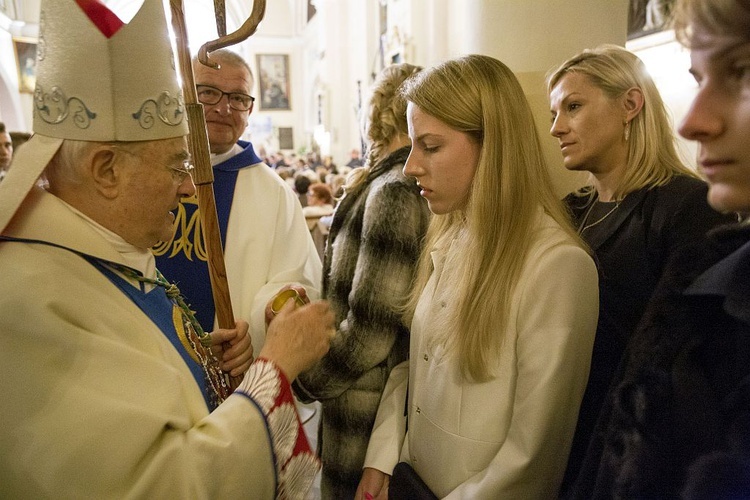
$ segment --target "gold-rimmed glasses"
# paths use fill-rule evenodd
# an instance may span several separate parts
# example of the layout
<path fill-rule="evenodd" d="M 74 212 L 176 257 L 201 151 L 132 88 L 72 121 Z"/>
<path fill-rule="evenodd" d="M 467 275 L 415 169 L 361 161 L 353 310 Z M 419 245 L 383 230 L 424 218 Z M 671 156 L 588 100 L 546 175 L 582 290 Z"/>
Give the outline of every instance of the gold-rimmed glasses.
<path fill-rule="evenodd" d="M 184 159 L 178 160 L 174 163 L 180 163 L 180 166 L 170 165 L 165 165 L 170 172 L 175 182 L 182 184 L 188 176 L 191 176 L 195 168 L 189 157 Z M 129 150 L 128 147 L 121 144 L 111 144 L 116 150 L 127 154 L 136 158 L 142 162 L 145 161 L 143 157 L 134 151 Z"/>
<path fill-rule="evenodd" d="M 189 160 L 183 160 L 182 165 L 178 167 L 176 166 L 167 166 L 170 170 L 175 181 L 182 184 L 188 176 L 192 176 L 192 172 L 193 172 L 195 168 Z"/>

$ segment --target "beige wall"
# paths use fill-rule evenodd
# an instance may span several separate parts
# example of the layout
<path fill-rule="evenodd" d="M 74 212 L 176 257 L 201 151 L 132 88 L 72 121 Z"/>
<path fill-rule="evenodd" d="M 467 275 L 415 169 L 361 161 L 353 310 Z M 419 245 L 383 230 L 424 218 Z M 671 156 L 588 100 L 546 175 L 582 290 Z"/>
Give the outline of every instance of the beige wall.
<path fill-rule="evenodd" d="M 401 29 L 414 34 L 412 39 L 415 62 L 428 65 L 448 58 L 470 53 L 482 53 L 498 58 L 509 66 L 519 78 L 534 112 L 545 153 L 557 191 L 561 196 L 580 185 L 586 178 L 581 174 L 573 174 L 564 169 L 557 141 L 549 135 L 549 109 L 543 79 L 548 71 L 579 51 L 604 43 L 625 44 L 626 38 L 628 0 L 436 0 L 429 2 L 411 0 L 412 10 L 411 25 Z"/>
<path fill-rule="evenodd" d="M 558 191 L 564 193 L 583 182 L 581 176 L 565 172 L 556 142 L 548 135 L 549 113 L 543 82 L 547 71 L 578 51 L 604 42 L 625 45 L 628 0 L 386 0 L 389 12 L 389 33 L 386 50 L 398 50 L 408 62 L 429 66 L 451 57 L 474 52 L 491 55 L 505 62 L 518 75 L 534 111 L 543 145 Z M 257 72 L 256 53 L 289 54 L 291 89 L 291 111 L 254 111 L 252 118 L 254 124 L 271 129 L 272 138 L 266 141 L 251 135 L 250 139 L 273 149 L 279 145 L 273 141 L 279 127 L 293 127 L 295 148 L 309 146 L 318 120 L 319 101 L 323 125 L 330 137 L 330 152 L 338 162 L 345 161 L 351 148 L 360 145 L 359 122 L 356 112 L 359 99 L 357 82 L 360 82 L 362 100 L 366 103 L 373 74 L 380 70 L 379 51 L 380 35 L 379 0 L 314 0 L 319 13 L 308 23 L 306 18 L 307 0 L 268 0 L 265 19 L 253 37 L 236 48 Z M 31 94 L 18 95 L 12 36 L 37 36 L 40 0 L 22 0 L 15 16 L 27 23 L 12 23 L 0 16 L 0 118 L 10 123 L 12 129 L 31 130 Z M 191 46 L 195 49 L 216 34 L 208 0 L 184 0 L 191 32 Z M 676 89 L 673 83 L 657 81 L 676 121 L 680 120 L 694 91 L 694 84 L 686 74 Z M 227 19 L 230 32 L 244 21 L 252 7 L 251 0 L 227 0 Z M 138 0 L 104 0 L 114 9 L 133 10 L 139 5 Z M 692 162 L 695 155 L 695 146 L 682 142 L 685 158 Z M 393 28 L 398 28 L 400 39 L 393 41 Z M 669 74 L 685 72 L 679 68 Z"/>

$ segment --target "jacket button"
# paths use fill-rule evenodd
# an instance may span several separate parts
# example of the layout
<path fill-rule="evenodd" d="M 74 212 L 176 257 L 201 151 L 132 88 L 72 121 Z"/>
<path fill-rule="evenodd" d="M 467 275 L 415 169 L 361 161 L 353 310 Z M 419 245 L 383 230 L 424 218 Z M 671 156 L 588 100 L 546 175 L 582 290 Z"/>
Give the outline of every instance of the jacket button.
<path fill-rule="evenodd" d="M 424 360 L 427 361 L 429 360 L 429 358 L 427 354 L 425 353 L 423 357 Z"/>

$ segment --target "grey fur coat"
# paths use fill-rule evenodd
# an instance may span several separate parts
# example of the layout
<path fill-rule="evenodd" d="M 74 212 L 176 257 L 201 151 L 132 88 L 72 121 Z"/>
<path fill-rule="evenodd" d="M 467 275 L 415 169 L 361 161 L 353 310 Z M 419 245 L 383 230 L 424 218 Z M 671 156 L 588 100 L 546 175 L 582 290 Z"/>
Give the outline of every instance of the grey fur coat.
<path fill-rule="evenodd" d="M 323 275 L 323 297 L 330 301 L 336 315 L 337 333 L 326 356 L 310 370 L 300 375 L 295 384 L 297 395 L 303 401 L 319 400 L 323 404 L 318 447 L 323 464 L 321 491 L 324 499 L 345 499 L 353 497 L 362 474 L 362 466 L 381 395 L 392 367 L 408 358 L 409 331 L 397 309 L 410 291 L 429 218 L 429 211 L 414 180 L 403 176 L 402 169 L 409 152 L 408 146 L 394 152 L 372 171 L 358 189 L 342 198 L 335 212 L 325 252 Z"/>

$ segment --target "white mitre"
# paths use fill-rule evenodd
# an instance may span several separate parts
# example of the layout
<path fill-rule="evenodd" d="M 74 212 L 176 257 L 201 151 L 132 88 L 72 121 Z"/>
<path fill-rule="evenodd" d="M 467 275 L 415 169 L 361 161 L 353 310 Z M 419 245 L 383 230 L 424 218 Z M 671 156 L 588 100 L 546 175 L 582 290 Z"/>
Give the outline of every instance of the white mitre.
<path fill-rule="evenodd" d="M 175 60 L 170 40 L 163 0 L 145 0 L 143 6 L 128 24 L 124 24 L 108 37 L 100 29 L 95 21 L 103 23 L 98 16 L 93 21 L 75 0 L 43 0 L 41 5 L 39 42 L 37 48 L 37 72 L 34 102 L 33 136 L 18 152 L 5 178 L 0 184 L 0 232 L 5 227 L 44 169 L 65 139 L 88 141 L 147 141 L 187 136 L 188 127 L 184 103 L 175 68 Z M 114 15 L 108 12 L 110 18 L 120 22 Z M 107 7 L 95 5 L 99 11 Z"/>

